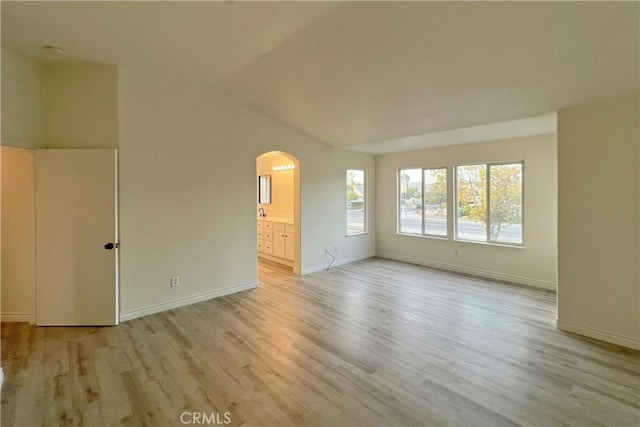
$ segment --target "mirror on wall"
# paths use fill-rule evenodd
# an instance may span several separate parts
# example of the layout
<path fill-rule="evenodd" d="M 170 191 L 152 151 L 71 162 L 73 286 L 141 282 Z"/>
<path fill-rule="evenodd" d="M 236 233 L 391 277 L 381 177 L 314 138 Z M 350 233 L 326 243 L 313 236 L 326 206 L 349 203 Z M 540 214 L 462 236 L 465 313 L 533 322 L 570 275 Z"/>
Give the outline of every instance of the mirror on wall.
<path fill-rule="evenodd" d="M 259 201 L 258 199 L 259 204 L 271 204 L 271 175 L 260 175 L 259 178 Z"/>

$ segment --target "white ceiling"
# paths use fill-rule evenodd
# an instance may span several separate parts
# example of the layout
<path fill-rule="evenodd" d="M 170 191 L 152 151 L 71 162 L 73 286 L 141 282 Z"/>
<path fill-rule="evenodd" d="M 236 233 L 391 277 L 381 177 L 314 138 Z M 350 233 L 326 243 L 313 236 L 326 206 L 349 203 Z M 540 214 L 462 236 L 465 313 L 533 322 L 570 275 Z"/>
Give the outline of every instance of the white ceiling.
<path fill-rule="evenodd" d="M 490 139 L 529 127 L 539 132 L 544 119 L 536 118 L 573 104 L 639 90 L 639 4 L 635 2 L 287 2 L 2 2 L 2 46 L 36 58 L 45 58 L 39 46 L 52 43 L 66 49 L 65 59 L 113 63 L 122 66 L 141 64 L 203 82 L 274 119 L 332 146 L 376 153 Z"/>

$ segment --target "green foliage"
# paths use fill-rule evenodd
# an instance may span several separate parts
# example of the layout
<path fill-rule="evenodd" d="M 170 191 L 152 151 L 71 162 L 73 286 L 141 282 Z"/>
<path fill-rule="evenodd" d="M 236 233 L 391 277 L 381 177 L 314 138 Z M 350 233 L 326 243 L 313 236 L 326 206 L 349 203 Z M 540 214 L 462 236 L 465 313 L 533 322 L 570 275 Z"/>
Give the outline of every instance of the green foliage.
<path fill-rule="evenodd" d="M 435 176 L 436 180 L 431 186 L 428 191 L 425 195 L 424 201 L 426 205 L 435 205 L 446 206 L 447 200 L 447 190 L 446 173 L 446 169 L 435 169 L 430 172 Z"/>
<path fill-rule="evenodd" d="M 465 217 L 470 215 L 470 208 L 469 206 L 465 206 L 459 205 L 458 210 L 458 216 L 461 217 Z"/>
<path fill-rule="evenodd" d="M 356 183 L 355 180 L 355 175 L 354 171 L 349 170 L 351 171 L 348 171 L 347 180 L 347 201 L 348 203 L 353 201 L 359 198 L 360 196 L 357 192 L 355 188 Z"/>
<path fill-rule="evenodd" d="M 486 165 L 475 165 L 473 166 L 462 166 L 457 168 L 457 185 L 458 217 L 467 216 L 474 221 L 480 223 L 486 227 Z"/>
<path fill-rule="evenodd" d="M 490 217 L 490 231 L 491 239 L 497 239 L 503 226 L 522 222 L 522 174 L 521 165 L 516 165 L 499 165 L 491 166 L 490 177 Z"/>
<path fill-rule="evenodd" d="M 347 196 L 348 202 L 351 202 L 359 198 L 360 197 L 356 191 L 350 188 L 348 191 Z"/>
<path fill-rule="evenodd" d="M 400 178 L 401 178 L 401 197 L 404 201 L 405 200 L 409 198 L 408 193 L 408 185 L 411 179 L 409 175 L 403 173 Z"/>
<path fill-rule="evenodd" d="M 364 171 L 352 170 L 347 170 L 347 197 L 346 206 L 348 210 L 364 210 Z"/>
<path fill-rule="evenodd" d="M 414 198 L 418 198 L 419 196 L 419 189 L 415 188 L 407 188 L 406 193 L 406 197 L 407 199 Z"/>

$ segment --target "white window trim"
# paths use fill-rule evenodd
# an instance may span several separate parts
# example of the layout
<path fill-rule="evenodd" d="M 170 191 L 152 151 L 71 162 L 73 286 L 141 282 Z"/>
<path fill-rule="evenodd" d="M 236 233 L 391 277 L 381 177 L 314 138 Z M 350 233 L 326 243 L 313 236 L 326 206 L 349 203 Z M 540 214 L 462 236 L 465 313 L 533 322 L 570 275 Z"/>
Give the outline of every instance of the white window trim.
<path fill-rule="evenodd" d="M 525 185 L 525 160 L 516 160 L 512 161 L 484 162 L 452 164 L 451 166 L 407 167 L 396 169 L 396 235 L 402 236 L 423 238 L 484 245 L 514 249 L 525 249 Z M 521 221 L 522 243 L 512 243 L 490 240 L 490 231 L 488 225 L 486 231 L 486 240 L 482 241 L 458 238 L 458 216 L 457 167 L 464 166 L 484 165 L 487 169 L 486 193 L 487 213 L 486 221 L 489 225 L 490 211 L 490 167 L 494 166 L 520 164 L 522 173 L 521 192 L 522 210 Z M 421 186 L 424 198 L 424 170 L 445 169 L 447 172 L 447 236 L 425 233 L 424 211 L 422 215 L 421 234 L 401 232 L 401 204 L 402 184 L 400 174 L 402 170 L 421 169 Z"/>
<path fill-rule="evenodd" d="M 450 228 L 449 224 L 450 220 L 450 210 L 448 205 L 450 201 L 449 188 L 449 178 L 450 176 L 449 167 L 445 166 L 437 166 L 433 167 L 427 167 L 401 168 L 396 171 L 396 177 L 397 183 L 396 188 L 397 192 L 396 199 L 396 216 L 397 220 L 396 229 L 396 235 L 432 238 L 442 240 L 451 240 L 449 232 Z M 432 234 L 426 233 L 425 227 L 424 210 L 424 173 L 428 170 L 438 170 L 443 168 L 446 172 L 447 205 L 447 216 L 446 233 L 445 235 L 437 234 Z M 402 193 L 401 184 L 402 186 L 400 175 L 401 171 L 415 169 L 421 170 L 421 192 L 423 200 L 422 204 L 421 225 L 421 234 L 407 233 L 401 231 L 401 215 L 400 198 Z"/>
<path fill-rule="evenodd" d="M 454 222 L 453 225 L 454 229 L 453 238 L 454 241 L 469 243 L 475 243 L 496 246 L 520 248 L 525 247 L 525 176 L 525 163 L 523 159 L 516 161 L 486 162 L 456 164 L 453 167 L 453 183 L 454 187 L 453 202 L 454 213 L 453 218 Z M 522 209 L 521 220 L 521 225 L 522 243 L 511 243 L 498 241 L 490 239 L 490 214 L 491 208 L 490 195 L 490 172 L 491 166 L 509 165 L 520 164 L 522 173 L 521 192 Z M 485 185 L 486 203 L 487 207 L 485 220 L 487 225 L 485 240 L 483 241 L 464 239 L 458 237 L 458 190 L 457 186 L 458 180 L 458 167 L 471 166 L 479 166 L 482 165 L 486 167 L 486 180 Z"/>

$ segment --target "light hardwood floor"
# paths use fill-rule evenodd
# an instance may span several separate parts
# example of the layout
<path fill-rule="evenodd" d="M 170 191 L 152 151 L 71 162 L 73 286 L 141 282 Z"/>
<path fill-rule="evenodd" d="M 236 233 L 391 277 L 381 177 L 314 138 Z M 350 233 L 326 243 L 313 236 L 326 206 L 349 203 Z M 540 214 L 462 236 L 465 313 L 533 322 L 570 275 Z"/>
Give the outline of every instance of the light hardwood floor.
<path fill-rule="evenodd" d="M 260 262 L 260 288 L 122 323 L 118 328 L 39 328 L 23 324 L 2 324 L 2 363 L 6 378 L 2 393 L 2 426 L 71 425 L 181 425 L 180 420 L 194 422 L 193 413 L 204 413 L 220 423 L 230 419 L 232 425 L 324 425 L 328 426 L 431 425 L 497 426 L 502 425 L 591 425 L 636 426 L 640 425 L 640 353 L 567 334 L 555 329 L 555 295 L 548 292 L 489 282 L 381 259 L 371 259 L 298 278 L 274 263 Z"/>

